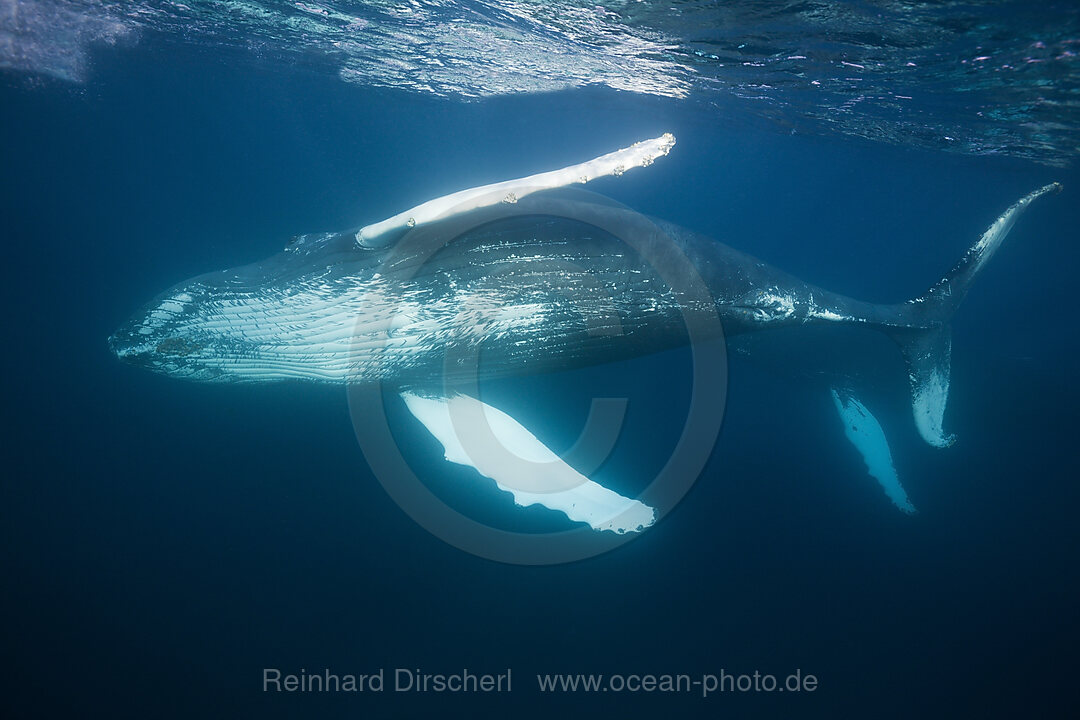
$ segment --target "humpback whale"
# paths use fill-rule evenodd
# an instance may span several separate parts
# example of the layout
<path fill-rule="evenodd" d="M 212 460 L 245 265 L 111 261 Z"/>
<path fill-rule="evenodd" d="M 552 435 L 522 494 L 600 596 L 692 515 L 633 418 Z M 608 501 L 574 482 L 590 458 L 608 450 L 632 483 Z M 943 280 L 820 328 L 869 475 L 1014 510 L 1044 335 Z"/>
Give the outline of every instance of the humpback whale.
<path fill-rule="evenodd" d="M 407 408 L 442 444 L 447 460 L 472 467 L 512 494 L 518 505 L 540 504 L 601 532 L 634 533 L 653 524 L 656 509 L 599 485 L 549 449 L 511 416 L 481 401 L 471 389 L 477 378 L 508 377 L 617 361 L 705 340 L 770 332 L 781 328 L 846 326 L 884 334 L 894 341 L 907 367 L 913 421 L 920 435 L 932 447 L 948 447 L 954 440 L 943 424 L 950 383 L 951 319 L 977 277 L 1023 213 L 1037 199 L 1061 188 L 1056 182 L 1035 190 L 1008 207 L 947 274 L 920 295 L 891 305 L 864 302 L 803 281 L 720 242 L 579 189 L 584 184 L 648 166 L 668 154 L 676 140 L 669 133 L 572 166 L 453 193 L 357 229 L 297 236 L 278 254 L 250 265 L 208 273 L 177 284 L 146 305 L 109 338 L 110 348 L 123 361 L 170 376 L 208 382 L 264 382 L 290 380 L 389 387 L 401 394 Z M 837 383 L 830 392 L 846 434 L 897 509 L 915 511 L 898 479 L 883 428 L 853 388 Z"/>

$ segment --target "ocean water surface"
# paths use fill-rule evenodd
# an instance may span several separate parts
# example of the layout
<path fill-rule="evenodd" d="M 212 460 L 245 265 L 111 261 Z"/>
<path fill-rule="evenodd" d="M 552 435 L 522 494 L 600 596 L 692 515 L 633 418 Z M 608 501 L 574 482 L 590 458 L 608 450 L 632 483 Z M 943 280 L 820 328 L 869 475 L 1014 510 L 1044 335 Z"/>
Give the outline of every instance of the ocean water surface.
<path fill-rule="evenodd" d="M 1076 482 L 1078 192 L 1080 12 L 1073 3 L 713 2 L 9 2 L 0 3 L 0 146 L 5 263 L 3 543 L 6 716 L 307 717 L 553 716 L 944 717 L 1073 716 L 1080 491 Z M 457 190 L 570 165 L 669 131 L 678 141 L 666 158 L 588 186 L 623 205 L 710 236 L 817 285 L 876 303 L 897 303 L 924 293 L 1017 198 L 1055 181 L 1064 191 L 1032 203 L 955 315 L 947 428 L 959 438 L 951 448 L 930 448 L 915 431 L 903 363 L 884 335 L 856 353 L 824 336 L 773 349 L 730 341 L 721 433 L 693 487 L 656 525 L 613 552 L 545 567 L 494 562 L 445 543 L 404 512 L 385 490 L 358 445 L 344 388 L 310 383 L 198 384 L 148 372 L 117 360 L 107 338 L 146 301 L 184 279 L 275 255 L 297 234 L 355 228 Z M 677 444 L 694 393 L 691 353 L 680 348 L 621 362 L 491 382 L 485 394 L 559 452 L 573 445 L 594 397 L 628 397 L 624 428 L 596 479 L 631 495 L 660 470 Z M 522 508 L 469 468 L 445 462 L 440 446 L 389 392 L 386 412 L 412 467 L 445 503 L 490 526 L 542 534 L 571 524 L 543 507 Z M 917 512 L 898 512 L 848 440 L 828 389 L 840 375 L 857 383 L 888 439 L 897 474 Z M 395 691 L 396 672 L 512 675 L 510 692 Z M 279 691 L 265 684 L 267 669 L 300 676 L 385 674 L 382 692 Z M 706 690 L 707 677 L 814 675 L 812 691 Z M 598 691 L 543 691 L 537 675 L 602 675 Z M 687 692 L 625 688 L 648 675 L 696 681 Z"/>

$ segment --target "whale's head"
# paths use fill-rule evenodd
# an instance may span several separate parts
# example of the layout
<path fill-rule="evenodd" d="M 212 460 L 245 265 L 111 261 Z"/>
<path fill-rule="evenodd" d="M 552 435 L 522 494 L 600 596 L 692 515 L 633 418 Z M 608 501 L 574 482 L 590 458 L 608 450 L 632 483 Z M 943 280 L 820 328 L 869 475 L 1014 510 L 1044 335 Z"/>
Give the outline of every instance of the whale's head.
<path fill-rule="evenodd" d="M 107 343 L 120 360 L 157 372 L 198 381 L 251 381 L 308 376 L 314 371 L 330 375 L 312 379 L 344 379 L 350 355 L 355 323 L 370 305 L 368 290 L 377 276 L 379 252 L 357 247 L 352 234 L 307 234 L 293 239 L 283 251 L 263 261 L 246 266 L 200 275 L 174 286 L 144 306 L 113 333 Z"/>
<path fill-rule="evenodd" d="M 195 280 L 178 285 L 146 305 L 118 328 L 108 339 L 109 347 L 119 359 L 145 369 L 195 379 L 210 380 L 221 374 L 210 369 L 205 361 L 213 357 L 224 357 L 222 341 L 229 336 L 228 332 L 212 333 L 206 310 L 214 302 L 212 289 Z"/>
<path fill-rule="evenodd" d="M 344 383 L 393 382 L 401 386 L 428 385 L 436 378 L 458 381 L 567 367 L 624 354 L 640 354 L 644 341 L 623 339 L 623 320 L 655 328 L 662 345 L 684 341 L 678 294 L 661 290 L 668 277 L 688 277 L 686 269 L 660 271 L 649 263 L 683 257 L 671 237 L 648 218 L 597 196 L 581 192 L 533 194 L 522 200 L 472 211 L 413 228 L 388 246 L 364 245 L 354 232 L 300 236 L 275 256 L 255 264 L 195 277 L 166 291 L 128 321 L 109 340 L 120 359 L 173 376 L 204 381 L 262 381 L 294 378 Z M 648 316 L 633 315 L 643 306 Z"/>

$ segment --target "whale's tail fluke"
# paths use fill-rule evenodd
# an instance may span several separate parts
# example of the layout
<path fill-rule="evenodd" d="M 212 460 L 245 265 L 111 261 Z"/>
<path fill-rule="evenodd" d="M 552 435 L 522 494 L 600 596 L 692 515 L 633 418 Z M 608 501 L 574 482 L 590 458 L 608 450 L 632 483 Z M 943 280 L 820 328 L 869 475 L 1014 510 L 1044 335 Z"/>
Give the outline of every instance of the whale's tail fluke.
<path fill-rule="evenodd" d="M 948 397 L 951 371 L 951 326 L 945 322 L 927 329 L 899 329 L 889 330 L 889 334 L 899 345 L 908 369 L 913 414 L 917 429 L 924 440 L 934 447 L 949 447 L 955 440 L 955 435 L 944 432 L 943 419 Z"/>
<path fill-rule="evenodd" d="M 1046 194 L 1060 192 L 1062 186 L 1056 182 L 1044 186 L 1021 198 L 1006 210 L 965 254 L 956 266 L 937 283 L 923 296 L 907 303 L 916 307 L 916 315 L 924 315 L 927 320 L 941 322 L 949 319 L 963 300 L 975 279 L 1002 243 L 1017 220 L 1033 201 Z"/>
<path fill-rule="evenodd" d="M 945 447 L 952 444 L 956 438 L 943 430 L 943 418 L 949 390 L 951 357 L 951 319 L 976 278 L 999 247 L 1019 217 L 1034 200 L 1046 194 L 1062 190 L 1060 183 L 1052 183 L 1030 193 L 1016 202 L 1000 216 L 967 252 L 953 269 L 923 295 L 896 307 L 897 312 L 908 319 L 902 325 L 883 328 L 899 345 L 908 368 L 914 418 L 921 436 L 932 446 Z"/>

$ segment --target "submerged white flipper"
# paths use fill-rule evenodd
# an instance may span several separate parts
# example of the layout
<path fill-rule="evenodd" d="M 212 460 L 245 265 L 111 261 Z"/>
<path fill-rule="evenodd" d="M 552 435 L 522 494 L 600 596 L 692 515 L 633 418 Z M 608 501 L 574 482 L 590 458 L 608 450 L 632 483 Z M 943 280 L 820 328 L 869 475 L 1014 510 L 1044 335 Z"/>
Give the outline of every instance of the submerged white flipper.
<path fill-rule="evenodd" d="M 909 500 L 898 478 L 886 437 L 880 424 L 870 411 L 855 397 L 848 392 L 832 388 L 831 392 L 837 410 L 844 425 L 846 436 L 863 457 L 870 475 L 876 479 L 889 498 L 897 508 L 906 513 L 914 513 L 916 510 Z"/>
<path fill-rule="evenodd" d="M 650 166 L 656 158 L 665 156 L 676 142 L 672 134 L 666 133 L 659 137 L 639 142 L 631 146 L 579 164 L 552 171 L 464 190 L 431 200 L 382 221 L 365 226 L 356 233 L 356 241 L 363 247 L 382 247 L 390 244 L 411 228 L 484 207 L 505 203 L 513 203 L 534 192 L 562 187 L 610 175 L 620 175 L 630 168 Z"/>
<path fill-rule="evenodd" d="M 564 462 L 517 421 L 502 411 L 466 395 L 435 398 L 402 392 L 402 397 L 411 413 L 443 444 L 446 460 L 476 469 L 481 475 L 493 479 L 501 490 L 512 493 L 516 504 L 523 506 L 537 504 L 564 513 L 570 520 L 588 523 L 594 530 L 621 533 L 640 531 L 652 525 L 656 516 L 654 509 L 635 499 L 626 498 L 586 478 Z M 469 416 L 485 418 L 487 427 L 476 427 L 484 424 L 468 422 Z"/>

